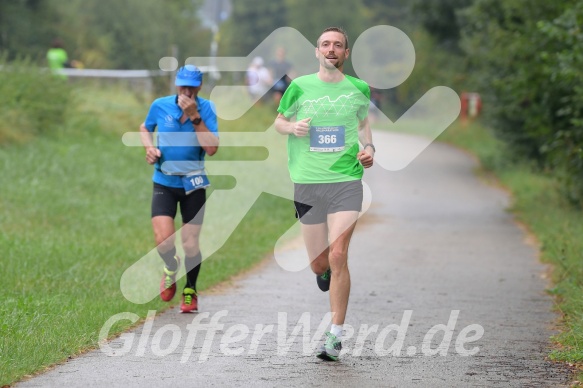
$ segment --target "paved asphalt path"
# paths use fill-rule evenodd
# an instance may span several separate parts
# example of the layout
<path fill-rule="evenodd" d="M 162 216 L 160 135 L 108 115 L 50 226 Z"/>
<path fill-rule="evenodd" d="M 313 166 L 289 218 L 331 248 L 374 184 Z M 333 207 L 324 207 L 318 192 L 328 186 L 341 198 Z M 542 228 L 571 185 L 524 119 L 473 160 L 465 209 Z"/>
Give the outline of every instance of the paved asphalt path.
<path fill-rule="evenodd" d="M 314 349 L 320 342 L 319 326 L 328 310 L 328 295 L 318 290 L 310 269 L 293 272 L 283 269 L 278 263 L 306 256 L 300 244 L 293 245 L 240 278 L 220 290 L 201 294 L 200 314 L 181 314 L 175 309 L 158 316 L 133 332 L 133 343 L 127 334 L 106 344 L 115 357 L 98 350 L 72 360 L 46 373 L 17 385 L 21 387 L 67 386 L 92 387 L 276 386 L 385 387 L 550 387 L 567 386 L 569 379 L 568 369 L 546 360 L 556 316 L 551 298 L 545 294 L 544 266 L 538 262 L 536 247 L 528 243 L 528 237 L 505 210 L 510 202 L 506 193 L 479 180 L 474 173 L 476 162 L 463 152 L 444 144 L 434 143 L 403 171 L 387 172 L 378 165 L 367 171 L 365 181 L 371 188 L 372 204 L 359 223 L 351 244 L 349 257 L 352 285 L 347 321 L 356 333 L 343 343 L 347 352 L 337 364 L 316 359 Z M 395 334 L 400 325 L 401 344 Z M 375 142 L 392 141 L 381 136 Z"/>

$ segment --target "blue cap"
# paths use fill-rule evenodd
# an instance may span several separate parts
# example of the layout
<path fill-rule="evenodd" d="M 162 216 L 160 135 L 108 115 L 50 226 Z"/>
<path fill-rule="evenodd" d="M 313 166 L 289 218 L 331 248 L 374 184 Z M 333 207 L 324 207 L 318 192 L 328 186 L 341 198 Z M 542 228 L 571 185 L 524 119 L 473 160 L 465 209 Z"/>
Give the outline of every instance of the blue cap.
<path fill-rule="evenodd" d="M 201 85 L 202 81 L 203 75 L 199 68 L 193 65 L 185 65 L 178 70 L 175 81 L 175 85 L 178 86 L 197 87 Z"/>

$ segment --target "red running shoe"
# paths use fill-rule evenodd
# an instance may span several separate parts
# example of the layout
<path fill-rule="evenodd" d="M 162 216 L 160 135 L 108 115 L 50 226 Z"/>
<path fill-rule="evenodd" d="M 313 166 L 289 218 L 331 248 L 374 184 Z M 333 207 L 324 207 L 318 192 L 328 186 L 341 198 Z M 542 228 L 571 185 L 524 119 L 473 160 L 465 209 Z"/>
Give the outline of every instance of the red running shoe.
<path fill-rule="evenodd" d="M 185 286 L 182 297 L 182 302 L 180 308 L 182 313 L 192 313 L 198 311 L 198 298 L 195 290 Z"/>
<path fill-rule="evenodd" d="M 175 295 L 176 291 L 176 276 L 180 267 L 180 258 L 177 256 L 175 256 L 178 265 L 176 271 L 170 271 L 164 266 L 164 273 L 160 285 L 160 296 L 162 300 L 167 302 L 172 300 Z"/>

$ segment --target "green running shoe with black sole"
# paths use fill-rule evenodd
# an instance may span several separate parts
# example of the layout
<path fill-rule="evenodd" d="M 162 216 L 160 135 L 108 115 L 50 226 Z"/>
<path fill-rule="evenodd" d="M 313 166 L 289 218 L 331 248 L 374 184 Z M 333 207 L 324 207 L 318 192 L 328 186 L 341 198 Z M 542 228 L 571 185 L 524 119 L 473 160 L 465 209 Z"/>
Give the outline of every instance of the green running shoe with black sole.
<path fill-rule="evenodd" d="M 337 361 L 339 357 L 340 353 L 342 349 L 342 345 L 336 336 L 329 332 L 324 333 L 327 337 L 325 343 L 321 347 L 317 356 L 319 358 L 326 361 Z"/>

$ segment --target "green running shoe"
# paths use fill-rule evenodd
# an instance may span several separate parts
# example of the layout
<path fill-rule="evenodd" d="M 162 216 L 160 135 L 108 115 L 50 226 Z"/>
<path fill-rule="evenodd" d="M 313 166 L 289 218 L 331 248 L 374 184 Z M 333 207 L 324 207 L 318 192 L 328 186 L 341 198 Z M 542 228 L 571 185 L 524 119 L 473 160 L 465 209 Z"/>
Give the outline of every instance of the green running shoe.
<path fill-rule="evenodd" d="M 329 267 L 322 275 L 317 275 L 317 284 L 321 291 L 325 292 L 329 291 L 331 276 L 331 271 Z"/>
<path fill-rule="evenodd" d="M 337 361 L 339 357 L 342 347 L 341 341 L 339 341 L 337 337 L 329 332 L 324 333 L 327 337 L 325 343 L 321 347 L 317 356 L 319 358 L 326 361 Z"/>
<path fill-rule="evenodd" d="M 180 259 L 177 255 L 175 257 L 178 266 L 176 271 L 169 271 L 165 266 L 162 278 L 160 284 L 160 296 L 162 300 L 167 302 L 172 300 L 176 292 L 176 278 L 178 271 L 180 267 Z"/>
<path fill-rule="evenodd" d="M 183 291 L 182 299 L 180 309 L 182 313 L 192 313 L 198 311 L 198 297 L 196 292 L 193 288 L 185 287 Z"/>

